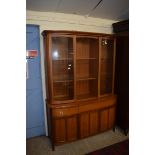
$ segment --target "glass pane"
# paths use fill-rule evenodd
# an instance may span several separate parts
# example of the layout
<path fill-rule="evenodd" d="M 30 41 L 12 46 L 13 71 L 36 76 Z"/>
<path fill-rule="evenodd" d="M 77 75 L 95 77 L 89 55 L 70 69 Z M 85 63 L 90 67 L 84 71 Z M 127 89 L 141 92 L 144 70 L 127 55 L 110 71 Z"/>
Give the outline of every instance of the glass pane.
<path fill-rule="evenodd" d="M 73 38 L 69 37 L 52 37 L 52 68 L 53 86 L 54 96 L 54 100 L 69 100 L 74 98 L 74 80 L 73 75 L 74 75 L 73 56 Z"/>
<path fill-rule="evenodd" d="M 100 84 L 100 93 L 101 95 L 106 94 L 112 93 L 112 87 L 113 71 L 113 60 L 114 44 L 114 40 L 107 39 L 103 39 L 102 42 L 101 60 L 101 74 L 100 81 L 101 79 Z"/>
<path fill-rule="evenodd" d="M 77 38 L 76 47 L 76 74 L 77 80 L 76 85 L 77 99 L 81 99 L 88 98 L 97 97 L 98 91 L 98 69 L 98 56 L 99 44 L 98 39 L 94 38 Z"/>

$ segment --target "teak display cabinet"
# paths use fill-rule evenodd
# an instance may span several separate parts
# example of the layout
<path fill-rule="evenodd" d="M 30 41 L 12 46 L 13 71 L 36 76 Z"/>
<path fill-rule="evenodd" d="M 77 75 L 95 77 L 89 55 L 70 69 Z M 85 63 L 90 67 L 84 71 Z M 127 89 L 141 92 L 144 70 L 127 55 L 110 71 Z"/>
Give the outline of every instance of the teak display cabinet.
<path fill-rule="evenodd" d="M 92 33 L 76 32 L 68 31 L 44 31 L 43 34 L 44 38 L 45 52 L 46 85 L 47 96 L 48 126 L 48 130 L 50 138 L 51 137 L 53 149 L 55 145 L 77 140 L 83 138 L 103 132 L 114 127 L 115 123 L 116 95 L 114 95 L 114 84 L 115 62 L 115 38 L 111 35 L 100 34 Z"/>

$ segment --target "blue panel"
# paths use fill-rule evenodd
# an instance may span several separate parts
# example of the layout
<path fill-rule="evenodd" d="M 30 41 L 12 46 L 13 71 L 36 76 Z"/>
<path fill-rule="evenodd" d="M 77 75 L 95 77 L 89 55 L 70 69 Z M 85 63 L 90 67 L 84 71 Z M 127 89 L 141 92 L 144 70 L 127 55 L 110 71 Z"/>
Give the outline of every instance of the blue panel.
<path fill-rule="evenodd" d="M 38 51 L 38 55 L 36 58 L 28 60 L 28 71 L 29 77 L 26 82 L 26 137 L 29 138 L 36 136 L 45 135 L 44 117 L 43 104 L 43 98 L 42 87 L 41 74 L 40 55 L 40 48 L 39 43 L 40 45 L 39 27 L 34 25 L 27 25 L 26 28 L 26 50 L 36 50 Z"/>

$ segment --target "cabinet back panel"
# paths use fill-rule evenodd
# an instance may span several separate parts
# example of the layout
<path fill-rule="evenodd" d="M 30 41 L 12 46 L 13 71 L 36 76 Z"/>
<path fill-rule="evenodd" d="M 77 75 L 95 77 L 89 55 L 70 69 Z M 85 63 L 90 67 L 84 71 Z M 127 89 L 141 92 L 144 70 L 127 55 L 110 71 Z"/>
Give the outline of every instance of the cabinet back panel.
<path fill-rule="evenodd" d="M 90 57 L 89 48 L 89 39 L 83 38 L 77 38 L 76 49 L 76 54 L 77 58 L 89 58 Z"/>
<path fill-rule="evenodd" d="M 95 58 L 98 59 L 99 53 L 99 40 L 97 39 L 90 39 L 90 56 L 91 58 Z"/>
<path fill-rule="evenodd" d="M 77 87 L 76 91 L 77 93 L 77 97 L 78 95 L 89 94 L 89 81 L 78 81 L 76 85 Z"/>
<path fill-rule="evenodd" d="M 103 94 L 112 93 L 112 76 L 111 78 L 107 78 L 101 79 L 100 84 L 100 93 Z"/>
<path fill-rule="evenodd" d="M 52 67 L 53 69 L 53 75 L 52 73 L 53 77 L 53 80 L 61 80 L 59 79 L 66 80 L 73 79 L 73 62 L 71 61 L 53 61 Z M 71 65 L 70 69 L 68 71 L 68 65 Z"/>
<path fill-rule="evenodd" d="M 53 84 L 53 88 L 54 98 L 56 100 L 64 100 L 65 98 L 68 99 L 73 99 L 74 94 L 73 91 L 74 93 L 73 86 L 73 82 L 58 82 L 57 84 L 57 82 Z"/>
<path fill-rule="evenodd" d="M 114 47 L 114 40 L 109 40 L 103 39 L 101 51 L 101 63 L 100 80 L 100 93 L 101 95 L 105 94 L 112 93 L 112 87 L 113 71 L 113 63 Z M 105 43 L 104 41 L 106 41 L 106 45 Z"/>
<path fill-rule="evenodd" d="M 107 44 L 103 44 L 102 42 L 102 47 L 101 58 L 109 59 L 109 58 L 113 57 L 114 45 L 114 40 L 107 40 Z M 105 40 L 104 38 L 103 40 Z"/>
<path fill-rule="evenodd" d="M 77 68 L 76 66 L 76 71 L 77 79 L 82 78 L 86 78 L 90 76 L 89 71 L 89 60 L 79 60 L 79 62 L 78 60 L 76 64 Z"/>
<path fill-rule="evenodd" d="M 73 54 L 72 56 L 73 50 L 73 40 L 72 38 L 62 37 L 52 37 L 52 59 L 68 58 L 73 58 Z"/>
<path fill-rule="evenodd" d="M 96 90 L 97 86 L 97 80 L 84 80 L 82 81 L 78 81 L 76 85 L 77 89 L 76 88 L 77 95 L 77 99 L 88 98 L 97 96 L 97 88 Z"/>
<path fill-rule="evenodd" d="M 97 98 L 98 92 L 98 88 L 97 90 L 98 84 L 98 83 L 97 79 L 93 80 L 89 80 L 90 90 L 91 97 L 92 95 L 93 97 L 96 96 Z"/>

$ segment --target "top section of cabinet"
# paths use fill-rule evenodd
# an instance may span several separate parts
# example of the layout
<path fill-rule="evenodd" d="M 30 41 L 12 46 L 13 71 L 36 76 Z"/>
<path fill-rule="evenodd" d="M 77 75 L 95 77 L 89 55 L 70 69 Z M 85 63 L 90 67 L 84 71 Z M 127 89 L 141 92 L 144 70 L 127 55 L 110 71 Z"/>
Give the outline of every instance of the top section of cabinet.
<path fill-rule="evenodd" d="M 45 58 L 47 85 L 47 95 L 49 100 L 53 103 L 70 101 L 83 100 L 94 98 L 99 98 L 106 95 L 112 95 L 113 93 L 114 82 L 115 48 L 115 40 L 112 36 L 108 35 L 88 33 L 76 32 L 67 32 L 43 31 L 45 47 Z"/>

